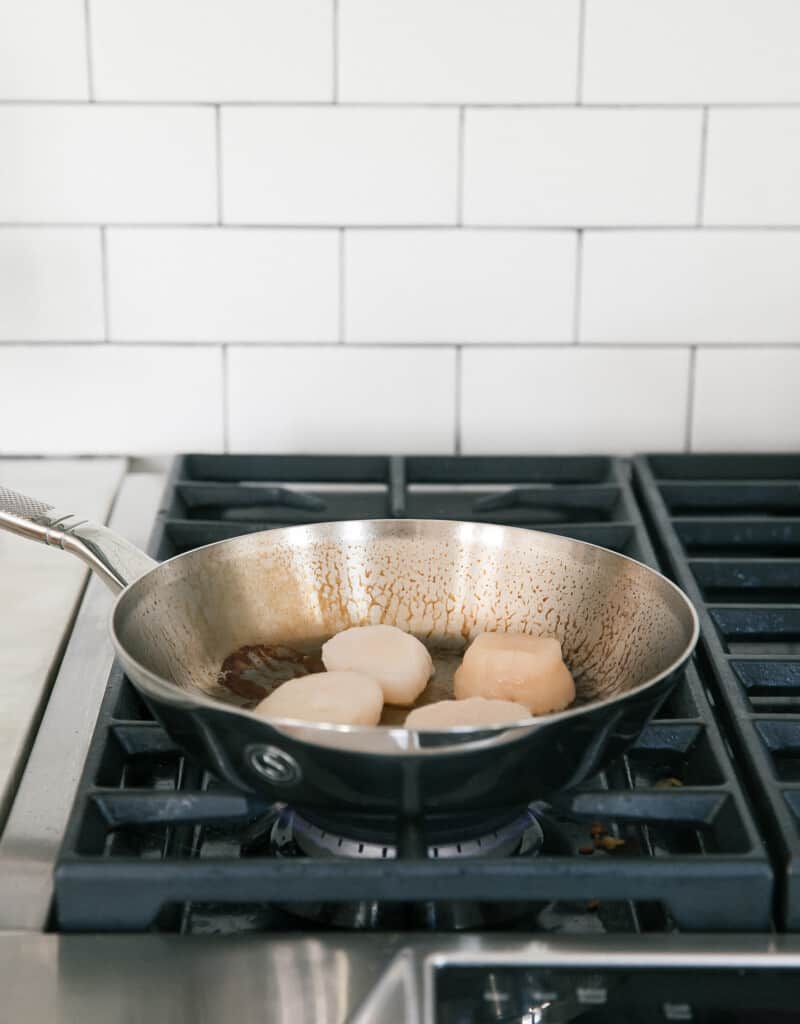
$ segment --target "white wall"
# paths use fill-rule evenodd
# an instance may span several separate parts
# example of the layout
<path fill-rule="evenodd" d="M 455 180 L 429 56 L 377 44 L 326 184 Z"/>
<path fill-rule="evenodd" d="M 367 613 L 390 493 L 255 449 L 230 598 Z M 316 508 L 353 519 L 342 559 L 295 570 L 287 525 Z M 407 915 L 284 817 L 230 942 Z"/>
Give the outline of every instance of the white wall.
<path fill-rule="evenodd" d="M 518 452 L 800 448 L 800 2 L 784 0 L 0 0 L 0 452 L 165 452 L 178 449 Z"/>

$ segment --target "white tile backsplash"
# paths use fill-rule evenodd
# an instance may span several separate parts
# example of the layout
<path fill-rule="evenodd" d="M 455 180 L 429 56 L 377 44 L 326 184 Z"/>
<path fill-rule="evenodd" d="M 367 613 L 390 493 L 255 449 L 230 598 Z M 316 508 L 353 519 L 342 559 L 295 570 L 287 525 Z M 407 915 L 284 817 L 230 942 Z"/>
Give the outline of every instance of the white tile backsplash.
<path fill-rule="evenodd" d="M 205 0 L 200 4 L 193 0 L 90 0 L 95 93 L 99 100 L 259 101 L 332 99 L 333 88 L 333 0 Z"/>
<path fill-rule="evenodd" d="M 455 350 L 446 348 L 300 347 L 233 347 L 228 351 L 228 400 L 231 449 L 242 451 L 383 453 L 390 452 L 449 453 L 453 451 L 455 411 Z"/>
<path fill-rule="evenodd" d="M 197 108 L 78 105 L 36 106 L 0 106 L 0 222 L 184 222 L 216 220 L 216 166 L 213 110 Z"/>
<path fill-rule="evenodd" d="M 589 103 L 708 103 L 800 102 L 800 62 L 797 43 L 800 36 L 800 5 L 794 0 L 586 0 L 583 97 Z"/>
<path fill-rule="evenodd" d="M 0 228 L 0 341 L 101 341 L 104 336 L 104 321 L 100 230 L 64 228 Z"/>
<path fill-rule="evenodd" d="M 723 224 L 744 225 L 775 225 L 800 224 L 800 109 L 713 109 L 709 115 L 704 206 L 704 223 L 711 225 Z"/>
<path fill-rule="evenodd" d="M 701 112 L 694 110 L 638 111 L 634 110 L 573 108 L 542 110 L 467 110 L 465 138 L 464 220 L 468 224 L 595 225 L 692 224 L 696 215 L 701 135 Z"/>
<path fill-rule="evenodd" d="M 591 342 L 660 343 L 800 342 L 800 306 L 797 280 L 800 263 L 800 231 L 716 231 L 623 232 L 588 232 L 584 238 L 582 270 L 581 340 Z"/>
<path fill-rule="evenodd" d="M 800 321 L 800 1 L 791 0 L 38 0 L 0 0 L 0 380 L 0 452 L 19 454 L 49 452 L 161 452 L 180 449 L 520 452 L 755 447 L 800 448 L 796 418 Z"/>
<path fill-rule="evenodd" d="M 342 101 L 522 103 L 527 102 L 573 102 L 576 94 L 578 64 L 576 58 L 579 27 L 579 0 L 339 0 L 339 96 Z"/>
<path fill-rule="evenodd" d="M 689 350 L 669 349 L 624 350 L 572 347 L 527 349 L 497 347 L 464 350 L 462 354 L 461 414 L 461 445 L 464 453 L 535 453 L 659 451 L 681 449 L 684 443 L 688 392 Z"/>
<path fill-rule="evenodd" d="M 758 350 L 738 349 L 710 349 L 698 351 L 695 381 L 692 444 L 698 450 L 717 451 L 800 450 L 800 402 L 798 398 L 800 379 L 800 349 L 763 348 Z"/>
<path fill-rule="evenodd" d="M 223 443 L 221 376 L 221 350 L 217 347 L 173 347 L 89 345 L 38 345 L 29 347 L 0 346 L 0 379 L 3 383 L 3 400 L 0 404 L 0 454 L 31 452 L 56 455 L 89 452 L 100 454 L 136 453 L 163 454 L 182 449 L 221 450 Z"/>
<path fill-rule="evenodd" d="M 457 200 L 458 114 L 450 109 L 331 107 L 225 108 L 222 114 L 222 175 L 224 219 L 231 223 L 304 224 L 454 224 Z"/>
<path fill-rule="evenodd" d="M 346 238 L 345 280 L 347 284 L 345 335 L 348 341 L 401 342 L 521 342 L 570 340 L 574 317 L 576 236 L 570 232 L 442 230 L 362 231 L 348 231 Z"/>
<path fill-rule="evenodd" d="M 0 100 L 84 100 L 88 98 L 88 70 L 85 35 L 84 0 L 0 0 Z"/>
<path fill-rule="evenodd" d="M 160 229 L 121 228 L 108 230 L 108 288 L 112 340 L 161 342 L 310 341 L 336 341 L 338 336 L 339 308 L 339 242 L 336 232 L 216 228 Z"/>

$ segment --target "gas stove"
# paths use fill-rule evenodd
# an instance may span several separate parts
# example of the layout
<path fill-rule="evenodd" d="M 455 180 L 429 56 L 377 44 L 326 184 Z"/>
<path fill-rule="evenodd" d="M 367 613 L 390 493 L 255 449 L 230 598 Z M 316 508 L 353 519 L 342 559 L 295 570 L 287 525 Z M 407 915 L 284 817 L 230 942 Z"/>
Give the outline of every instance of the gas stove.
<path fill-rule="evenodd" d="M 239 1018 L 264 1020 L 264 1006 L 242 969 L 255 958 L 281 993 L 274 1020 L 562 1021 L 767 1020 L 767 1011 L 793 1010 L 792 985 L 800 984 L 795 868 L 800 744 L 792 741 L 800 657 L 795 554 L 789 538 L 800 503 L 800 457 L 643 457 L 634 462 L 606 457 L 354 457 L 187 455 L 176 458 L 156 511 L 149 551 L 160 559 L 237 534 L 299 523 L 406 516 L 495 522 L 551 531 L 615 549 L 676 577 L 702 611 L 704 639 L 683 680 L 628 753 L 582 786 L 566 805 L 531 804 L 510 814 L 425 821 L 425 844 L 397 843 L 394 824 L 319 815 L 233 791 L 185 757 L 161 729 L 118 666 L 98 664 L 106 596 L 91 584 L 0 845 L 0 945 L 16 934 L 16 963 L 29 945 L 59 976 L 68 961 L 88 994 L 92 948 L 113 971 L 135 949 L 133 977 L 158 978 L 172 1019 L 182 1020 L 180 1004 L 154 949 L 204 974 L 218 952 Z M 82 766 L 76 786 L 43 791 L 56 772 L 65 716 L 75 730 Z M 119 530 L 137 515 L 133 500 L 116 508 Z"/>

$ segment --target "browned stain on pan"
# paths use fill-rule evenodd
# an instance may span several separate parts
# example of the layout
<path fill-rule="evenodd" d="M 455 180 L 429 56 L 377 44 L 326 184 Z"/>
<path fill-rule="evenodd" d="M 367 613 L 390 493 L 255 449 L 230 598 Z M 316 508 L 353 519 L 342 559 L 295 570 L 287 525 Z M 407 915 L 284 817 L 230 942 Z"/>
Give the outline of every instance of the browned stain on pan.
<path fill-rule="evenodd" d="M 293 678 L 324 671 L 324 666 L 318 653 L 310 654 L 285 645 L 261 644 L 243 645 L 226 657 L 222 664 L 217 680 L 218 686 L 229 692 L 239 706 L 251 708 L 271 693 L 281 684 Z"/>
<path fill-rule="evenodd" d="M 325 671 L 321 656 L 321 645 L 304 650 L 282 645 L 254 644 L 242 646 L 225 658 L 217 679 L 218 697 L 228 703 L 247 709 L 252 708 L 286 681 L 312 673 Z M 434 649 L 431 654 L 434 665 L 434 674 L 423 692 L 411 707 L 384 705 L 380 725 L 402 726 L 411 709 L 454 697 L 453 676 L 461 661 L 462 652 L 450 650 L 438 651 Z"/>

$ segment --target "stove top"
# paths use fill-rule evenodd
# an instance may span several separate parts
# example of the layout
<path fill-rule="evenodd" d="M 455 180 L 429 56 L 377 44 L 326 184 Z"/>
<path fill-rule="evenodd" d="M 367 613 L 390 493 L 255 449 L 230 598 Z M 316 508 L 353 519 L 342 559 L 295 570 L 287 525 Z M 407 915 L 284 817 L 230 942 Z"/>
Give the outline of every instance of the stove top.
<path fill-rule="evenodd" d="M 322 926 L 382 929 L 513 928 L 519 936 L 556 933 L 600 935 L 724 930 L 767 931 L 773 926 L 775 871 L 749 807 L 750 780 L 743 789 L 709 696 L 717 682 L 714 666 L 704 659 L 689 667 L 685 679 L 629 752 L 574 794 L 569 811 L 539 806 L 519 810 L 528 824 L 513 841 L 506 833 L 515 822 L 450 823 L 446 842 L 432 844 L 425 859 L 400 856 L 387 840 L 359 835 L 352 823 L 319 823 L 230 790 L 182 756 L 150 714 L 118 667 L 112 670 L 57 867 L 53 927 L 58 931 L 152 931 L 189 934 L 291 934 Z M 557 532 L 612 548 L 655 566 L 657 562 L 626 461 L 602 457 L 382 457 L 186 456 L 176 459 L 156 522 L 150 552 L 162 559 L 212 541 L 263 528 L 336 519 L 418 516 L 506 523 Z"/>

